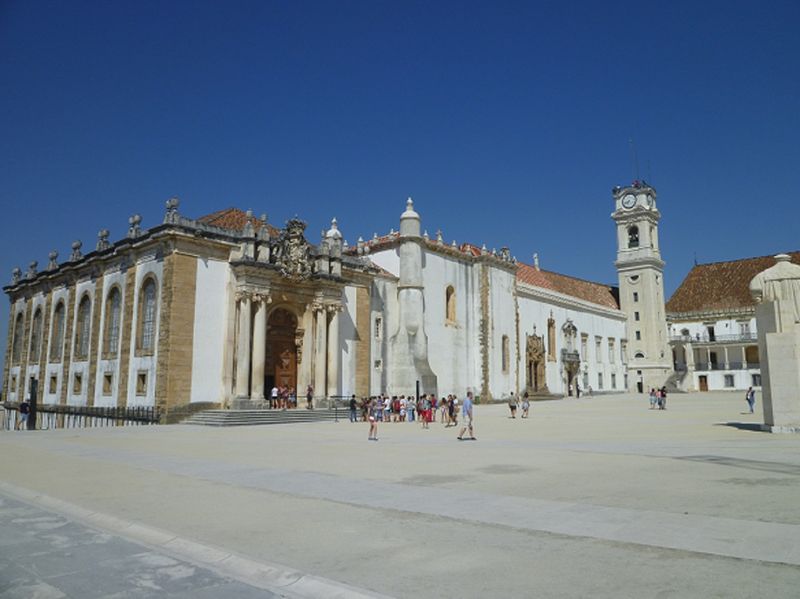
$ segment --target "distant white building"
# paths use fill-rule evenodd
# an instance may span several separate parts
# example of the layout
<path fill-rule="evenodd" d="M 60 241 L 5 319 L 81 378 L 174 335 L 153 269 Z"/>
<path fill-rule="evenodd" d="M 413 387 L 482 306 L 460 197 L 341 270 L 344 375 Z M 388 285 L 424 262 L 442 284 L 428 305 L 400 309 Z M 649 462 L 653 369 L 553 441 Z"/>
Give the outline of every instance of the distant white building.
<path fill-rule="evenodd" d="M 663 383 L 670 373 L 657 229 L 659 217 L 652 187 L 638 185 L 614 190 L 621 289 L 548 271 L 516 260 L 505 247 L 497 251 L 422 234 L 421 219 L 410 199 L 400 217 L 399 230 L 348 246 L 335 220 L 315 246 L 305 238 L 303 222 L 293 218 L 280 230 L 254 215 L 232 208 L 193 220 L 178 213 L 178 200 L 169 200 L 163 222 L 144 230 L 138 216 L 131 217 L 127 235 L 112 244 L 107 231 L 101 231 L 95 248 L 85 254 L 77 241 L 68 260 L 59 262 L 54 251 L 44 271 L 32 262 L 25 274 L 17 268 L 6 291 L 11 303 L 3 388 L 6 400 L 19 401 L 36 379 L 40 403 L 100 406 L 157 406 L 165 413 L 182 414 L 204 406 L 260 406 L 274 385 L 289 387 L 302 397 L 311 385 L 314 397 L 415 393 L 418 381 L 421 392 L 462 395 L 469 388 L 484 400 L 516 394 L 567 395 L 591 387 L 595 392 L 632 389 Z"/>
<path fill-rule="evenodd" d="M 774 257 L 766 256 L 698 265 L 693 267 L 666 305 L 675 374 L 674 378 L 676 385 L 685 390 L 744 390 L 751 386 L 758 388 L 762 385 L 755 315 L 755 304 L 748 287 L 753 277 L 774 264 Z M 800 264 L 800 251 L 789 253 L 794 263 Z"/>

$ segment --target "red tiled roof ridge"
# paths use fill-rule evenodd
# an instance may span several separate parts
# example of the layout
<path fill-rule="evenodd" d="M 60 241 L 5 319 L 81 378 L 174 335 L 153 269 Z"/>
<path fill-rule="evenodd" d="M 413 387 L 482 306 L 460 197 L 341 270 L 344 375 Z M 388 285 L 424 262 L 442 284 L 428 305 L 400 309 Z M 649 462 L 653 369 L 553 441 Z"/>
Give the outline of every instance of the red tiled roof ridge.
<path fill-rule="evenodd" d="M 549 290 L 592 303 L 616 310 L 619 308 L 617 287 L 551 271 L 541 269 L 522 262 L 518 262 L 517 279 L 523 283 Z"/>
<path fill-rule="evenodd" d="M 749 291 L 749 283 L 755 275 L 774 265 L 774 254 L 694 265 L 666 303 L 667 313 L 680 314 L 715 312 L 752 307 L 756 304 Z M 794 264 L 800 264 L 800 251 L 787 252 Z"/>
<path fill-rule="evenodd" d="M 722 260 L 710 262 L 701 262 L 693 266 L 711 266 L 715 265 L 749 261 L 754 260 L 770 259 L 780 254 L 786 254 L 791 256 L 796 255 L 800 255 L 800 250 L 794 250 L 788 251 L 777 252 L 773 254 L 768 254 L 760 256 L 754 256 L 729 260 Z"/>

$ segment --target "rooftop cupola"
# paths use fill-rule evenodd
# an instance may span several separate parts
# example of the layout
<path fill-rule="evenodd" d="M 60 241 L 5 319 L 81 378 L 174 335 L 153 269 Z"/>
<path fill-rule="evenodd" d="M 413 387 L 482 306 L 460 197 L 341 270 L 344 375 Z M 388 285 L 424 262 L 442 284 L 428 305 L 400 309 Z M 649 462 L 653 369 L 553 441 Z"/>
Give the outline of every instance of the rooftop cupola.
<path fill-rule="evenodd" d="M 414 209 L 412 197 L 408 197 L 406 205 L 406 210 L 401 214 L 400 231 L 401 236 L 410 236 L 419 237 L 421 228 L 420 225 L 420 216 Z"/>

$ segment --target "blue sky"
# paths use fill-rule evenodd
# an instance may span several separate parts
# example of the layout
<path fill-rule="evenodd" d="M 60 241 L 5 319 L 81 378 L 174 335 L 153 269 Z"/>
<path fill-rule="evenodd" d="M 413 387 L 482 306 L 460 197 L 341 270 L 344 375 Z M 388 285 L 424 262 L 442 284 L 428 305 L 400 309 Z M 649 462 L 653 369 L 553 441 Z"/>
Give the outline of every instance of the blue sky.
<path fill-rule="evenodd" d="M 629 139 L 636 143 L 640 175 L 658 188 L 666 288 L 671 294 L 693 264 L 799 249 L 800 181 L 800 3 L 796 2 L 437 2 L 46 2 L 5 0 L 0 5 L 0 200 L 4 209 L 0 281 L 7 285 L 12 268 L 37 260 L 42 269 L 52 248 L 66 260 L 73 239 L 92 249 L 98 229 L 110 228 L 112 240 L 124 237 L 130 213 L 142 213 L 144 227 L 159 223 L 168 197 L 179 196 L 182 214 L 196 217 L 231 205 L 266 212 L 276 225 L 297 214 L 307 221 L 311 242 L 334 215 L 349 242 L 397 227 L 406 196 L 413 196 L 427 230 L 443 230 L 445 239 L 508 247 L 522 261 L 538 251 L 543 268 L 602 282 L 616 283 L 612 188 L 634 178 Z M 5 340 L 9 303 L 2 303 L 0 333 Z"/>

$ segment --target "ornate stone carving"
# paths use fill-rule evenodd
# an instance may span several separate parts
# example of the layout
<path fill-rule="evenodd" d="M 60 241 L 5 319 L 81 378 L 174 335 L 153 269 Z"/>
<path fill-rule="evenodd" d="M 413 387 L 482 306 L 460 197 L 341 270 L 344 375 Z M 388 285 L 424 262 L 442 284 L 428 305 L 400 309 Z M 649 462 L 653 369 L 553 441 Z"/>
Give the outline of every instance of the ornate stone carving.
<path fill-rule="evenodd" d="M 54 270 L 58 268 L 58 253 L 55 249 L 48 254 L 48 259 L 49 259 L 48 263 L 47 270 Z"/>
<path fill-rule="evenodd" d="M 18 284 L 21 278 L 21 276 L 22 272 L 20 268 L 16 267 L 12 270 L 12 275 L 11 284 L 14 285 Z"/>
<path fill-rule="evenodd" d="M 29 263 L 29 266 L 26 275 L 26 279 L 30 279 L 34 278 L 37 272 L 38 265 L 38 261 L 33 261 Z"/>
<path fill-rule="evenodd" d="M 295 218 L 288 221 L 285 228 L 276 241 L 271 251 L 271 259 L 278 268 L 282 276 L 294 280 L 300 280 L 307 279 L 312 274 L 311 263 L 309 257 L 310 251 L 309 246 L 303 234 L 306 224 L 300 220 Z"/>

